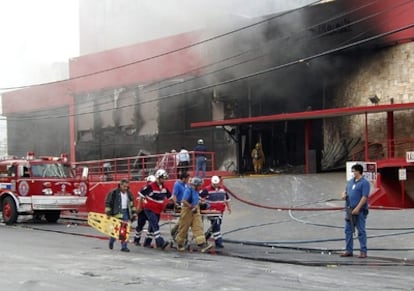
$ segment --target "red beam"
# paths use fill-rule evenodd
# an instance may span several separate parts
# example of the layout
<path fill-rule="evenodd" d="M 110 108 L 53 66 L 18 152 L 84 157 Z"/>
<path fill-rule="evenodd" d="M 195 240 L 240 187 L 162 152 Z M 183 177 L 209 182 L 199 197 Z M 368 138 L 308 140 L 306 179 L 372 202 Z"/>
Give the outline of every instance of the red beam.
<path fill-rule="evenodd" d="M 304 120 L 317 119 L 330 118 L 353 115 L 385 112 L 406 110 L 410 109 L 414 109 L 414 102 L 409 103 L 376 105 L 353 107 L 348 107 L 318 110 L 278 114 L 262 116 L 241 118 L 222 120 L 198 122 L 191 123 L 191 127 L 196 128 L 229 125 L 234 125 L 254 123 L 293 120 Z"/>

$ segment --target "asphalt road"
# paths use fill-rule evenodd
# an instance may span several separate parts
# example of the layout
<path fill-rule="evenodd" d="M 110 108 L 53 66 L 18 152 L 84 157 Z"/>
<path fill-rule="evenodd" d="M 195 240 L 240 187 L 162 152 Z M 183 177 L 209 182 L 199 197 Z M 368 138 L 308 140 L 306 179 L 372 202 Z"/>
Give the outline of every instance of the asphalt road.
<path fill-rule="evenodd" d="M 180 253 L 173 250 L 163 251 L 130 246 L 131 253 L 119 252 L 119 244 L 112 250 L 108 249 L 107 239 L 102 239 L 99 233 L 80 223 L 70 223 L 61 219 L 58 224 L 36 223 L 26 220 L 14 226 L 0 225 L 0 290 L 134 290 L 335 290 L 414 290 L 414 280 L 412 274 L 414 270 L 414 230 L 412 226 L 413 210 L 388 211 L 372 210 L 367 219 L 369 259 L 341 258 L 337 255 L 343 250 L 343 212 L 339 210 L 318 211 L 313 208 L 321 207 L 337 209 L 344 202 L 336 200 L 344 184 L 344 178 L 339 174 L 324 175 L 305 175 L 227 179 L 226 185 L 241 198 L 246 201 L 254 201 L 257 205 L 253 206 L 232 198 L 233 214 L 224 216 L 223 229 L 225 244 L 225 250 L 216 254 Z M 160 229 L 167 239 L 170 225 L 167 220 Z M 285 207 L 310 207 L 309 211 L 281 210 Z"/>
<path fill-rule="evenodd" d="M 248 260 L 225 256 L 195 253 L 178 253 L 172 250 L 168 251 L 154 250 L 131 246 L 132 251 L 128 253 L 108 249 L 106 240 L 64 233 L 68 227 L 64 224 L 55 225 L 52 231 L 38 230 L 43 226 L 28 224 L 21 224 L 17 226 L 0 225 L 1 249 L 0 282 L 1 290 L 112 290 L 266 290 L 412 290 L 414 281 L 412 277 L 413 267 L 401 266 L 357 266 L 308 266 L 268 262 L 257 260 Z M 75 230 L 83 226 L 71 226 L 71 231 L 81 233 L 85 230 Z"/>

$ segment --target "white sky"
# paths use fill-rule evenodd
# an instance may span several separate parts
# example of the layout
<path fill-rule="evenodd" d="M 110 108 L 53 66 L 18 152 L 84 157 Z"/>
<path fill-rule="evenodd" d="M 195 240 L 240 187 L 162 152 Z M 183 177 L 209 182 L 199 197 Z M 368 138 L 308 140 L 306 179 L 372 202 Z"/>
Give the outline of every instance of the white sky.
<path fill-rule="evenodd" d="M 47 65 L 56 62 L 67 62 L 69 58 L 79 56 L 79 1 L 89 1 L 87 0 L 0 0 L 0 34 L 2 38 L 0 49 L 0 88 L 14 87 L 50 81 L 50 74 L 42 77 L 42 73 L 47 71 Z M 215 14 L 232 13 L 243 15 L 256 15 L 277 10 L 281 7 L 290 8 L 300 5 L 305 5 L 315 0 L 137 0 L 142 9 L 147 11 L 148 17 L 142 17 L 142 26 L 147 27 L 153 27 L 159 17 L 165 18 L 166 14 L 172 19 L 176 19 L 177 7 L 187 7 L 177 15 L 184 15 L 201 18 L 206 17 L 207 12 L 212 13 L 216 9 Z M 162 35 L 162 31 L 156 30 L 157 34 Z M 179 1 L 179 5 L 174 5 L 174 1 Z M 124 2 L 120 0 L 120 5 Z"/>
<path fill-rule="evenodd" d="M 79 55 L 79 41 L 78 0 L 0 0 L 0 34 L 2 39 L 0 47 L 0 88 L 10 87 L 24 85 L 22 82 L 28 81 L 27 75 L 31 73 L 32 67 L 47 63 L 67 61 L 71 57 L 75 57 Z"/>
<path fill-rule="evenodd" d="M 79 56 L 79 40 L 78 0 L 0 0 L 0 33 L 1 37 L 0 52 L 0 88 L 6 88 L 25 85 L 41 80 L 37 68 L 47 68 L 48 64 L 55 62 L 66 62 L 69 58 Z M 5 154 L 6 132 L 6 122 L 0 116 L 0 156 Z M 0 115 L 3 109 L 0 105 Z"/>

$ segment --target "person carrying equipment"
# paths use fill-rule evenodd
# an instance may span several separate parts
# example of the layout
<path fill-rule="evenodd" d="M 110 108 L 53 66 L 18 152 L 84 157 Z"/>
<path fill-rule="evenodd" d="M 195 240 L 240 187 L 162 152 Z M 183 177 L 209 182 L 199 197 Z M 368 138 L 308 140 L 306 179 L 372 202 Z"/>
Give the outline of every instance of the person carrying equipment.
<path fill-rule="evenodd" d="M 143 203 L 143 209 L 146 216 L 149 224 L 148 231 L 148 235 L 144 242 L 144 247 L 151 247 L 152 238 L 155 238 L 156 247 L 159 247 L 164 250 L 169 244 L 169 242 L 165 241 L 160 232 L 159 222 L 161 213 L 164 209 L 169 200 L 172 199 L 172 195 L 170 191 L 164 186 L 164 182 L 168 177 L 167 172 L 163 169 L 158 169 L 155 174 L 156 181 L 150 183 L 146 188 L 141 190 L 139 194 L 144 200 L 145 198 L 145 203 Z"/>
<path fill-rule="evenodd" d="M 129 181 L 126 179 L 121 179 L 119 183 L 117 188 L 110 191 L 107 195 L 105 201 L 105 212 L 108 217 L 114 217 L 122 220 L 128 222 L 136 212 L 134 205 L 134 199 L 132 194 L 129 190 Z M 121 244 L 121 251 L 126 252 L 130 251 L 127 246 L 127 241 L 122 239 Z M 109 249 L 113 249 L 115 240 L 112 236 L 109 240 Z"/>
<path fill-rule="evenodd" d="M 224 187 L 220 185 L 221 179 L 217 176 L 212 176 L 211 180 L 211 184 L 207 187 L 201 192 L 200 196 L 206 199 L 206 200 L 209 205 L 209 211 L 218 213 L 218 216 L 209 216 L 208 218 L 211 222 L 211 226 L 206 234 L 206 240 L 212 235 L 214 239 L 216 248 L 223 248 L 223 241 L 221 231 L 221 226 L 224 212 L 227 208 L 228 213 L 231 214 L 230 199 L 228 192 L 226 191 Z"/>
<path fill-rule="evenodd" d="M 188 188 L 189 174 L 187 173 L 183 173 L 175 183 L 173 187 L 173 199 L 175 203 L 174 207 L 175 213 L 180 213 L 181 211 L 181 204 L 185 189 Z M 174 227 L 170 230 L 171 235 L 174 241 L 178 231 L 179 221 L 178 221 Z"/>
<path fill-rule="evenodd" d="M 205 252 L 211 249 L 213 246 L 207 243 L 204 235 L 202 219 L 200 211 L 199 202 L 200 202 L 199 191 L 202 184 L 203 183 L 201 179 L 197 177 L 193 177 L 190 183 L 191 187 L 188 187 L 184 192 L 182 203 L 182 209 L 180 215 L 180 221 L 178 231 L 176 238 L 177 248 L 178 251 L 184 251 L 185 247 L 184 245 L 187 239 L 188 231 L 190 226 L 198 248 L 201 252 Z"/>
<path fill-rule="evenodd" d="M 149 175 L 146 179 L 147 184 L 138 192 L 137 203 L 137 214 L 138 212 L 137 218 L 136 235 L 135 233 L 134 244 L 139 247 L 143 229 L 147 220 L 147 218 L 144 211 L 143 210 L 143 205 L 145 201 L 144 197 L 140 193 L 144 192 L 147 187 L 152 183 L 156 181 L 156 177 L 153 175 Z"/>

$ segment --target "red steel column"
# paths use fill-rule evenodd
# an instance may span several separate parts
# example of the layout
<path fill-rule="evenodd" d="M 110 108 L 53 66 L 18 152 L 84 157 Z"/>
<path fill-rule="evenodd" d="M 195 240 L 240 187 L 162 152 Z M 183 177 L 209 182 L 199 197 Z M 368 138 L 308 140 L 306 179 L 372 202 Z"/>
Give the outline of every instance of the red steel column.
<path fill-rule="evenodd" d="M 394 118 L 393 111 L 389 111 L 388 113 L 387 111 L 387 158 L 394 158 L 395 152 L 394 145 L 395 147 L 394 134 Z"/>
<path fill-rule="evenodd" d="M 309 174 L 309 149 L 311 141 L 311 129 L 312 121 L 310 120 L 306 120 L 305 123 L 305 163 L 305 173 L 308 174 Z"/>
<path fill-rule="evenodd" d="M 367 112 L 365 112 L 365 161 L 369 161 L 369 154 L 368 145 L 369 147 L 368 142 L 368 121 Z"/>
<path fill-rule="evenodd" d="M 70 162 L 72 163 L 76 161 L 76 150 L 75 131 L 75 119 L 74 96 L 69 96 L 70 101 L 69 106 L 69 137 L 70 157 Z"/>

